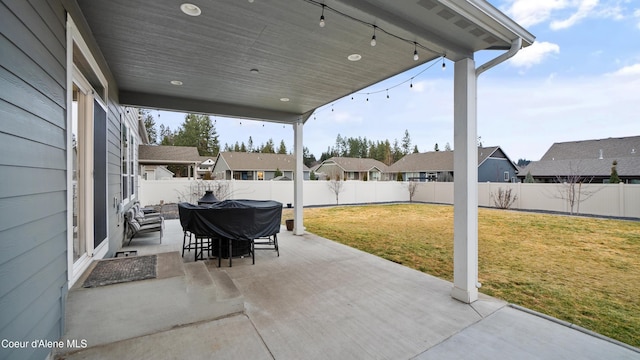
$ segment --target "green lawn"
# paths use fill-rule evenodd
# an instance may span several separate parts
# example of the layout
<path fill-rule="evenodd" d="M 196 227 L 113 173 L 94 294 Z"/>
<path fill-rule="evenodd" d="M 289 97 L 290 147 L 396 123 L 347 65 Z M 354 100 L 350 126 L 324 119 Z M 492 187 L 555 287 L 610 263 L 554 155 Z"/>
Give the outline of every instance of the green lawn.
<path fill-rule="evenodd" d="M 479 281 L 483 284 L 481 292 L 570 322 L 640 348 L 640 222 L 541 214 L 489 209 L 479 209 Z M 319 208 L 304 209 L 306 231 L 322 236 L 447 280 L 453 280 L 453 207 L 427 204 L 402 204 Z M 290 218 L 291 214 L 286 211 L 284 217 Z"/>

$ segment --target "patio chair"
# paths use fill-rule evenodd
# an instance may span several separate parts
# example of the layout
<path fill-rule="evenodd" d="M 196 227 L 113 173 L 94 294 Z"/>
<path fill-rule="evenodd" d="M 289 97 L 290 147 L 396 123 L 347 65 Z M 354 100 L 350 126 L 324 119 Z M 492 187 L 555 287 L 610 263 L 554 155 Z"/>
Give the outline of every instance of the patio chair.
<path fill-rule="evenodd" d="M 278 244 L 277 233 L 272 235 L 258 238 L 254 240 L 254 249 L 257 250 L 275 250 L 277 254 L 278 258 L 279 256 L 279 249 Z"/>
<path fill-rule="evenodd" d="M 212 252 L 211 247 L 215 239 L 212 234 L 204 232 L 202 227 L 193 226 L 193 216 L 192 212 L 201 207 L 185 202 L 178 203 L 178 209 L 181 226 L 183 230 L 183 236 L 182 257 L 186 249 L 188 251 L 195 250 L 194 261 L 205 260 L 205 252 L 207 258 L 211 257 Z"/>
<path fill-rule="evenodd" d="M 189 230 L 188 226 L 189 220 L 188 210 L 185 205 L 186 203 L 178 203 L 178 210 L 180 222 L 183 232 L 182 258 L 184 256 L 185 250 L 189 251 L 193 250 L 197 250 L 197 242 L 193 242 L 193 235 Z M 188 243 L 186 242 L 188 238 Z"/>
<path fill-rule="evenodd" d="M 134 217 L 140 225 L 144 225 L 158 223 L 163 223 L 164 217 L 158 212 L 146 212 L 141 209 L 139 202 L 135 202 L 131 209 L 134 211 Z"/>
<path fill-rule="evenodd" d="M 135 214 L 135 210 L 131 207 L 125 214 L 126 227 L 125 234 L 125 239 L 129 236 L 129 241 L 127 246 L 131 244 L 131 242 L 136 235 L 146 233 L 158 231 L 160 232 L 160 245 L 162 242 L 164 223 L 161 217 L 160 221 L 156 221 L 142 224 L 136 219 Z"/>

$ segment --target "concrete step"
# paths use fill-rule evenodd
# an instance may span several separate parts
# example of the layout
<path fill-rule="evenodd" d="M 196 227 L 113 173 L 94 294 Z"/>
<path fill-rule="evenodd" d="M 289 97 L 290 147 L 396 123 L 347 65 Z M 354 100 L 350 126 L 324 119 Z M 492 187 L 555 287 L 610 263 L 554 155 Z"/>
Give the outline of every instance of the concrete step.
<path fill-rule="evenodd" d="M 74 288 L 68 294 L 66 304 L 66 329 L 63 340 L 86 340 L 86 344 L 90 347 L 105 345 L 137 337 L 149 335 L 174 328 L 196 323 L 213 320 L 244 312 L 244 299 L 227 274 L 222 271 L 211 275 L 204 262 L 190 263 L 183 263 L 179 252 L 157 254 L 157 278 L 92 288 Z M 78 350 L 76 349 L 62 349 L 56 353 L 60 356 Z"/>

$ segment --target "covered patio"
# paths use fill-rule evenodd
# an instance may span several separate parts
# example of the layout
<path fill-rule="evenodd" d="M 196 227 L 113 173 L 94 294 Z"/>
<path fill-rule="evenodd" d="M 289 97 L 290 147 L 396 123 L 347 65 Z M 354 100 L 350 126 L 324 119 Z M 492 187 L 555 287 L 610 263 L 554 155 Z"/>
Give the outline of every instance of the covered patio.
<path fill-rule="evenodd" d="M 217 267 L 217 261 L 195 262 L 187 254 L 183 263 L 180 258 L 182 231 L 178 220 L 167 220 L 165 241 L 160 246 L 153 235 L 142 237 L 124 250 L 136 250 L 139 255 L 159 254 L 158 278 L 88 289 L 77 286 L 69 292 L 66 339 L 86 339 L 90 347 L 57 354 L 66 359 L 138 359 L 142 358 L 237 359 L 456 359 L 471 357 L 480 359 L 640 359 L 638 350 L 567 323 L 482 295 L 471 305 L 450 298 L 451 283 L 312 234 L 296 236 L 282 228 L 280 235 L 281 253 L 279 258 L 273 251 L 259 251 L 254 266 L 249 258 L 234 261 L 233 267 Z M 96 315 L 95 306 L 104 310 Z"/>
<path fill-rule="evenodd" d="M 124 105 L 210 114 L 277 122 L 292 125 L 296 160 L 295 173 L 303 174 L 303 130 L 305 122 L 318 108 L 371 85 L 438 58 L 452 60 L 454 65 L 455 231 L 455 264 L 454 285 L 450 295 L 469 304 L 477 299 L 477 157 L 476 82 L 481 73 L 503 62 L 534 41 L 534 36 L 484 0 L 378 1 L 374 0 L 226 1 L 183 3 L 167 0 L 153 1 L 149 0 L 104 2 L 78 0 L 77 17 L 87 19 L 77 27 L 92 33 L 117 84 L 119 101 Z M 302 177 L 296 176 L 294 195 L 296 235 L 304 235 Z M 482 50 L 497 50 L 492 60 L 477 66 L 473 55 Z"/>

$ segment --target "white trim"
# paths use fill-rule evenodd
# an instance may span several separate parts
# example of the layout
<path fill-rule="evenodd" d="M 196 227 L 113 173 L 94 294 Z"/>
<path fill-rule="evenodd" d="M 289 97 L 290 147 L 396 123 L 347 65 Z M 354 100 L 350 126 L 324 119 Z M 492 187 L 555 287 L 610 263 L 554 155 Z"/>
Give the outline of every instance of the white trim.
<path fill-rule="evenodd" d="M 66 198 L 67 212 L 67 278 L 70 288 L 77 279 L 73 278 L 74 271 L 73 250 L 73 190 L 73 181 L 72 177 L 73 159 L 67 150 L 66 167 L 67 171 L 66 178 L 66 184 L 67 194 Z M 66 103 L 67 115 L 66 124 L 67 128 L 66 137 L 66 149 L 72 149 L 72 132 L 68 130 L 72 125 L 72 119 L 69 111 L 72 107 L 72 94 L 73 90 L 72 81 L 72 75 L 73 55 L 69 49 L 73 49 L 72 22 L 69 16 L 66 26 L 66 88 Z"/>
<path fill-rule="evenodd" d="M 73 105 L 73 87 L 75 83 L 86 96 L 86 108 L 77 110 L 79 114 L 82 110 L 93 120 L 94 100 L 104 109 L 107 116 L 106 126 L 108 126 L 108 85 L 106 79 L 81 35 L 70 15 L 68 15 L 66 29 L 66 50 L 67 120 L 66 149 L 72 149 L 72 134 L 73 114 L 71 110 Z M 67 151 L 67 271 L 68 288 L 71 287 L 88 267 L 93 259 L 104 257 L 108 251 L 109 235 L 109 228 L 108 223 L 106 238 L 94 249 L 93 229 L 94 207 L 93 199 L 94 187 L 93 175 L 88 172 L 85 176 L 84 185 L 80 190 L 85 200 L 81 215 L 86 234 L 82 235 L 86 242 L 86 252 L 74 263 L 73 230 L 73 166 L 72 151 Z M 98 80 L 103 91 L 102 97 L 92 95 L 95 91 L 82 73 L 73 62 L 74 43 L 80 51 L 81 54 L 87 61 Z M 82 131 L 83 143 L 83 149 L 90 149 L 84 152 L 88 155 L 79 161 L 78 165 L 88 169 L 94 169 L 93 149 L 94 121 L 88 121 L 77 131 Z M 105 214 L 108 218 L 108 200 Z M 108 160 L 106 166 L 108 181 Z M 108 197 L 108 187 L 104 196 Z"/>

